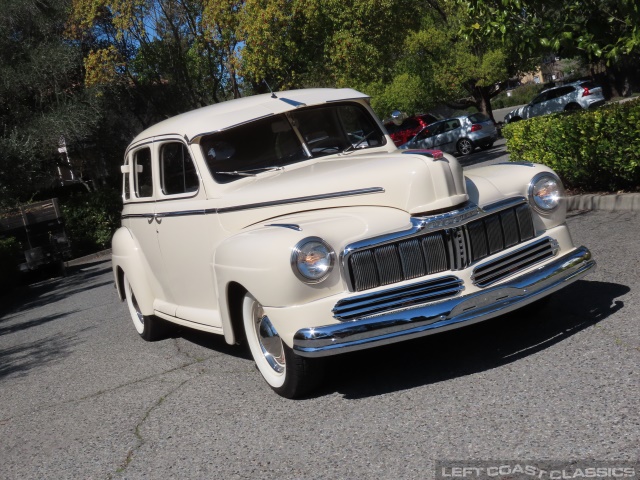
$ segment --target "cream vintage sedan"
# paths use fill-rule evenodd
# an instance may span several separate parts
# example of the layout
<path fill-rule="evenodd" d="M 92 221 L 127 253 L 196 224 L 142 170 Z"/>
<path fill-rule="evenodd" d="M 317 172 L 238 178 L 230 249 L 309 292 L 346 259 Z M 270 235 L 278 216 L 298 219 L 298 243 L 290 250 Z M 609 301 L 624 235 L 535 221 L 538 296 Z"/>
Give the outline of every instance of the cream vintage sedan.
<path fill-rule="evenodd" d="M 146 340 L 158 340 L 172 323 L 222 335 L 229 344 L 247 343 L 263 379 L 282 397 L 304 396 L 322 377 L 322 357 L 402 341 L 475 323 L 530 304 L 583 277 L 595 264 L 588 249 L 574 246 L 565 222 L 566 209 L 562 184 L 552 170 L 535 164 L 503 164 L 477 168 L 465 175 L 456 159 L 437 150 L 399 151 L 373 112 L 366 95 L 350 89 L 308 89 L 247 97 L 202 108 L 161 122 L 138 135 L 127 149 L 124 164 L 122 225 L 113 238 L 113 270 L 119 297 L 126 301 L 136 330 Z"/>

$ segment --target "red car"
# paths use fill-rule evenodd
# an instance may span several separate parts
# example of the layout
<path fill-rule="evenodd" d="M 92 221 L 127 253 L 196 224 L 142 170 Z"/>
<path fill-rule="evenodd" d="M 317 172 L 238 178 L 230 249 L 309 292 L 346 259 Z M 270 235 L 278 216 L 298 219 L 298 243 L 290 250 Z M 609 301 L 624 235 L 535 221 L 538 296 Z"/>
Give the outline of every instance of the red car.
<path fill-rule="evenodd" d="M 423 114 L 405 118 L 399 125 L 393 120 L 384 124 L 384 125 L 390 135 L 396 146 L 402 145 L 410 140 L 424 127 L 439 120 L 436 117 L 430 114 Z M 392 118 L 401 118 L 400 112 L 392 112 Z"/>

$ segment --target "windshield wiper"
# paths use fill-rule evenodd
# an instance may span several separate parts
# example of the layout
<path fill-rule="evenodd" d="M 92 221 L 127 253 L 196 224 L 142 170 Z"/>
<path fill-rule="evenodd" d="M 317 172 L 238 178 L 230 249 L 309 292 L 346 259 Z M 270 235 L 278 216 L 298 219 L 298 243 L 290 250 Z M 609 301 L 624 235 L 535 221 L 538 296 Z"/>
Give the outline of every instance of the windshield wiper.
<path fill-rule="evenodd" d="M 352 144 L 350 145 L 342 151 L 342 154 L 345 154 L 357 148 L 364 142 L 370 138 L 375 132 L 375 130 L 373 130 L 359 140 L 356 144 Z"/>
<path fill-rule="evenodd" d="M 214 172 L 214 174 L 234 176 L 255 176 L 259 173 L 261 173 L 269 171 L 273 171 L 284 170 L 284 167 L 264 167 L 260 168 L 252 169 L 237 171 L 218 171 Z"/>

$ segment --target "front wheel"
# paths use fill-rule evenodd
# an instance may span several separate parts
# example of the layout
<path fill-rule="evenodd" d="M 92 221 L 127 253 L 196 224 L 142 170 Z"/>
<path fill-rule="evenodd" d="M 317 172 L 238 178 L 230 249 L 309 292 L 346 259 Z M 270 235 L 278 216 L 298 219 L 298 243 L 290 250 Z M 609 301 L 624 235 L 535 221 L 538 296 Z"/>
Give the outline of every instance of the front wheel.
<path fill-rule="evenodd" d="M 473 150 L 474 148 L 473 143 L 468 139 L 464 138 L 459 140 L 457 144 L 457 148 L 458 152 L 462 155 L 466 155 L 470 154 Z"/>
<path fill-rule="evenodd" d="M 265 380 L 275 392 L 286 398 L 295 398 L 303 395 L 315 387 L 321 378 L 320 364 L 295 354 L 282 340 L 264 311 L 262 305 L 248 292 L 243 299 L 242 310 L 243 323 L 249 348 L 258 369 Z"/>
<path fill-rule="evenodd" d="M 144 340 L 149 341 L 154 341 L 162 339 L 167 336 L 168 329 L 166 323 L 153 315 L 149 316 L 143 314 L 138 304 L 137 300 L 125 273 L 123 281 L 127 305 L 135 328 L 135 329 Z"/>

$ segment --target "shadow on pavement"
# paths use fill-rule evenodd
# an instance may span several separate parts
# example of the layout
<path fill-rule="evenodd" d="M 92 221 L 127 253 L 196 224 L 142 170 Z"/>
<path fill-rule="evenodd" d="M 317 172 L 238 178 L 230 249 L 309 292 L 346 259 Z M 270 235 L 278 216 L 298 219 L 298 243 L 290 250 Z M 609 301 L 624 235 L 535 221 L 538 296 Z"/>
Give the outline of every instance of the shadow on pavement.
<path fill-rule="evenodd" d="M 321 395 L 338 392 L 348 399 L 358 399 L 430 384 L 485 371 L 505 365 L 546 349 L 603 320 L 623 308 L 624 303 L 615 299 L 631 291 L 627 286 L 600 282 L 580 281 L 542 301 L 501 317 L 464 328 L 393 345 L 334 357 L 330 360 L 324 392 L 317 392 Z"/>
<path fill-rule="evenodd" d="M 17 289 L 8 296 L 3 297 L 0 306 L 0 324 L 18 314 L 54 302 L 71 295 L 114 283 L 111 277 L 106 281 L 99 282 L 95 280 L 111 270 L 110 260 L 102 260 L 73 267 L 67 268 L 67 276 L 47 279 Z"/>
<path fill-rule="evenodd" d="M 80 331 L 75 331 L 68 334 L 59 333 L 40 339 L 22 344 L 0 349 L 0 380 L 8 375 L 19 376 L 25 375 L 31 369 L 62 360 L 71 354 L 74 346 L 81 341 L 78 335 Z M 86 330 L 94 327 L 88 327 L 82 330 Z"/>

